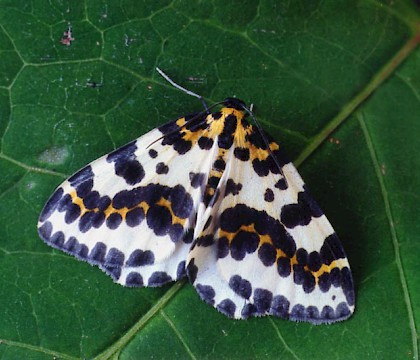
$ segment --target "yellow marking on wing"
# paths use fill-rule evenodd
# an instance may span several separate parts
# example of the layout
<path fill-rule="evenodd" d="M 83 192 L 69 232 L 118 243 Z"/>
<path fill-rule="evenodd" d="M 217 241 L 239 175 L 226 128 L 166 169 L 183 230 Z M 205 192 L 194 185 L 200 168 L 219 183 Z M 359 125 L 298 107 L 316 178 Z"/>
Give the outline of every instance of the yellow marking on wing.
<path fill-rule="evenodd" d="M 112 202 L 104 212 L 106 219 L 112 214 L 115 213 L 119 213 L 117 214 L 121 215 L 122 219 L 125 220 L 127 213 L 132 210 L 136 208 L 141 208 L 145 214 L 146 214 L 150 207 L 146 202 L 143 201 L 141 202 L 135 206 L 130 208 L 125 207 L 118 209 L 114 208 L 112 204 Z"/>
<path fill-rule="evenodd" d="M 225 237 L 227 238 L 229 243 L 231 243 L 236 235 L 241 231 L 243 231 L 256 234 L 259 238 L 259 243 L 258 248 L 260 248 L 264 243 L 273 244 L 271 237 L 268 235 L 261 235 L 256 231 L 254 222 L 248 225 L 241 225 L 239 229 L 235 232 L 234 233 L 225 231 L 224 230 L 220 230 L 219 235 L 220 233 L 220 237 Z M 280 249 L 276 249 L 276 253 L 277 255 L 276 260 L 280 257 L 287 257 L 287 255 Z"/>
<path fill-rule="evenodd" d="M 183 118 L 179 118 L 176 122 L 176 126 L 177 125 L 180 127 L 184 126 L 186 123 L 186 121 L 184 117 Z"/>
<path fill-rule="evenodd" d="M 173 211 L 171 202 L 168 200 L 162 197 L 161 197 L 157 203 L 157 205 L 167 208 L 170 211 L 172 219 L 172 224 L 180 224 L 183 226 L 185 225 L 186 219 L 181 218 L 175 215 Z"/>
<path fill-rule="evenodd" d="M 250 135 L 255 131 L 259 131 L 255 127 L 249 126 L 250 125 L 245 126 L 243 120 L 244 116 L 243 112 L 235 109 L 229 108 L 224 108 L 220 111 L 222 112 L 222 117 L 217 121 L 224 120 L 217 125 L 218 127 L 217 135 L 221 133 L 225 124 L 225 118 L 229 115 L 233 115 L 237 117 L 237 126 L 234 135 L 234 142 L 237 147 L 248 148 L 250 151 L 250 160 L 253 161 L 254 159 L 265 160 L 270 156 L 270 151 L 257 147 L 245 138 Z M 269 145 L 271 152 L 278 150 L 279 146 L 276 142 L 272 141 Z M 218 128 L 221 127 L 221 130 Z"/>
<path fill-rule="evenodd" d="M 257 234 L 259 237 L 259 248 L 265 243 L 273 245 L 272 238 L 268 235 L 261 235 L 256 231 L 254 223 L 247 225 L 243 225 L 235 232 L 230 232 L 222 230 L 219 231 L 219 236 L 227 238 L 229 245 L 240 231 L 244 231 Z M 329 265 L 322 264 L 319 270 L 315 271 L 311 271 L 307 265 L 304 266 L 304 270 L 310 272 L 314 277 L 317 285 L 320 277 L 325 273 L 330 273 L 335 268 L 342 268 L 348 266 L 347 259 L 341 259 L 343 258 L 332 261 Z M 282 250 L 277 248 L 276 251 L 276 263 L 279 258 L 283 257 L 288 258 L 288 257 Z M 299 264 L 296 253 L 290 259 L 290 265 L 293 273 L 293 265 Z"/>
<path fill-rule="evenodd" d="M 95 211 L 93 210 L 88 210 L 85 206 L 82 198 L 78 197 L 77 193 L 74 189 L 73 191 L 69 192 L 69 194 L 71 198 L 73 203 L 79 206 L 80 210 L 80 217 L 84 215 L 85 213 L 91 211 Z M 94 210 L 98 211 L 97 209 Z"/>
<path fill-rule="evenodd" d="M 187 129 L 183 129 L 181 133 L 182 133 L 182 138 L 187 141 L 191 141 L 193 143 L 191 144 L 196 144 L 199 138 L 202 137 L 203 131 L 203 130 L 196 131 L 192 131 Z"/>
<path fill-rule="evenodd" d="M 244 117 L 244 113 L 240 110 L 238 110 L 234 108 L 226 108 L 226 107 L 221 109 L 222 117 L 226 117 L 230 115 L 234 115 L 238 120 L 238 122 L 242 120 Z"/>
<path fill-rule="evenodd" d="M 131 208 L 125 207 L 118 209 L 113 207 L 112 202 L 104 211 L 106 220 L 111 214 L 118 213 L 124 221 L 128 212 L 136 208 L 141 208 L 146 215 L 150 207 L 150 206 L 147 202 L 143 201 Z M 82 198 L 80 198 L 75 190 L 74 190 L 69 193 L 71 197 L 73 203 L 79 206 L 81 212 L 80 217 L 89 212 L 93 212 L 97 213 L 99 210 L 98 208 L 92 209 L 87 209 Z M 170 201 L 162 197 L 156 204 L 166 208 L 170 211 L 172 218 L 172 224 L 180 224 L 184 226 L 187 219 L 180 218 L 174 214 Z"/>
<path fill-rule="evenodd" d="M 235 145 L 242 148 L 246 147 L 250 147 L 251 144 L 247 141 L 246 140 L 246 136 L 251 134 L 252 130 L 251 126 L 245 127 L 242 122 L 243 121 L 238 121 L 238 124 L 235 133 L 234 137 Z"/>
<path fill-rule="evenodd" d="M 321 265 L 320 269 L 314 272 L 309 270 L 308 266 L 303 267 L 305 270 L 311 272 L 311 274 L 315 277 L 316 283 L 317 285 L 318 283 L 320 275 L 321 276 L 325 273 L 331 273 L 331 272 L 334 268 L 338 268 L 341 269 L 344 267 L 348 266 L 348 264 L 347 259 L 342 258 L 332 261 L 329 265 L 323 264 Z"/>
<path fill-rule="evenodd" d="M 225 117 L 223 116 L 218 119 L 214 119 L 211 115 L 211 118 L 208 118 L 209 127 L 208 130 L 208 137 L 212 138 L 213 139 L 220 135 L 222 132 L 225 126 Z"/>

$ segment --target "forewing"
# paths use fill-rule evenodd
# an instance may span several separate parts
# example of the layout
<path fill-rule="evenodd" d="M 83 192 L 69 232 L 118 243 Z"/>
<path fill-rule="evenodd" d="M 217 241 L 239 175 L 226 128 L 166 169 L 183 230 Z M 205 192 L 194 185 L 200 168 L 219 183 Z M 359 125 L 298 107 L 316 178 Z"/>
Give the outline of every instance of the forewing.
<path fill-rule="evenodd" d="M 94 161 L 75 174 L 58 187 L 45 206 L 40 216 L 38 226 L 40 236 L 47 244 L 64 251 L 92 264 L 97 265 L 111 276 L 118 283 L 129 286 L 157 286 L 185 275 L 185 260 L 191 245 L 197 208 L 202 196 L 202 184 L 212 160 L 208 150 L 197 145 L 200 135 L 206 131 L 203 116 L 192 118 L 187 137 L 184 131 L 186 119 L 182 118 L 153 130 L 136 140 Z"/>

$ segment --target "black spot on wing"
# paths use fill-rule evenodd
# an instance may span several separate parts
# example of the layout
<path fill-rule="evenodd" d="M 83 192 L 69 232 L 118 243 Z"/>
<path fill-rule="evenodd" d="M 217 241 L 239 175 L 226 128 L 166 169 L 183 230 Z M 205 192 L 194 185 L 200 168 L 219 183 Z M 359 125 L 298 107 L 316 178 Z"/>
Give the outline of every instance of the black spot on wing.
<path fill-rule="evenodd" d="M 220 111 L 216 111 L 218 112 L 215 112 L 211 114 L 214 120 L 217 120 L 221 118 L 222 116 L 222 112 Z"/>
<path fill-rule="evenodd" d="M 92 191 L 86 195 L 83 199 L 83 202 L 86 209 L 91 210 L 95 209 L 97 206 L 100 200 L 100 196 L 98 192 L 96 191 Z"/>
<path fill-rule="evenodd" d="M 355 298 L 354 287 L 353 281 L 350 269 L 348 267 L 344 267 L 341 271 L 342 278 L 341 281 L 341 286 L 345 295 L 347 303 L 351 306 L 353 306 L 355 302 Z"/>
<path fill-rule="evenodd" d="M 295 321 L 304 321 L 305 319 L 305 307 L 301 304 L 297 304 L 295 305 L 294 305 L 290 313 L 290 318 Z"/>
<path fill-rule="evenodd" d="M 259 241 L 259 237 L 256 233 L 240 230 L 234 237 L 230 245 L 230 249 L 232 258 L 239 261 L 243 259 L 247 255 L 245 254 L 250 254 L 256 251 L 258 247 Z"/>
<path fill-rule="evenodd" d="M 76 238 L 72 236 L 63 244 L 63 250 L 64 250 L 70 253 L 74 254 L 75 250 L 79 244 Z"/>
<path fill-rule="evenodd" d="M 320 316 L 318 308 L 314 306 L 307 306 L 305 310 L 305 320 L 311 322 L 317 322 Z"/>
<path fill-rule="evenodd" d="M 332 284 L 331 282 L 330 275 L 329 273 L 323 273 L 318 279 L 318 285 L 320 289 L 323 292 L 328 292 Z"/>
<path fill-rule="evenodd" d="M 226 164 L 224 160 L 222 159 L 216 159 L 213 165 L 213 168 L 218 171 L 222 171 L 225 170 Z"/>
<path fill-rule="evenodd" d="M 105 218 L 106 218 L 104 213 L 102 212 L 98 212 L 91 218 L 92 224 L 92 226 L 95 228 L 99 228 L 105 222 Z"/>
<path fill-rule="evenodd" d="M 214 303 L 215 291 L 213 287 L 208 285 L 197 284 L 196 287 L 198 293 L 203 300 L 207 303 L 211 305 L 215 304 Z"/>
<path fill-rule="evenodd" d="M 336 319 L 344 319 L 350 316 L 351 312 L 348 306 L 344 301 L 337 306 L 335 313 L 336 317 Z"/>
<path fill-rule="evenodd" d="M 88 165 L 73 175 L 68 180 L 71 185 L 76 190 L 78 197 L 84 198 L 91 190 L 93 186 L 93 182 L 94 174 L 90 165 Z"/>
<path fill-rule="evenodd" d="M 57 210 L 60 212 L 64 212 L 73 205 L 72 199 L 70 195 L 69 194 L 65 194 L 59 201 L 57 205 Z"/>
<path fill-rule="evenodd" d="M 250 152 L 248 148 L 246 148 L 236 147 L 234 150 L 234 156 L 238 159 L 242 161 L 248 161 L 250 157 Z"/>
<path fill-rule="evenodd" d="M 270 266 L 274 264 L 276 260 L 276 250 L 273 245 L 268 243 L 264 243 L 259 247 L 258 254 L 259 259 L 260 259 L 265 266 Z"/>
<path fill-rule="evenodd" d="M 59 187 L 49 199 L 45 205 L 41 213 L 39 220 L 40 222 L 44 222 L 45 220 L 49 218 L 56 209 L 58 204 L 62 197 L 64 193 L 63 189 Z"/>
<path fill-rule="evenodd" d="M 304 266 L 299 264 L 295 264 L 294 266 L 293 264 L 293 279 L 295 283 L 302 286 L 305 293 L 310 293 L 315 289 L 316 281 L 314 277 L 310 272 L 305 270 Z"/>
<path fill-rule="evenodd" d="M 135 272 L 131 272 L 127 275 L 126 280 L 126 285 L 132 287 L 140 287 L 144 286 L 143 278 L 142 277 L 139 273 Z"/>
<path fill-rule="evenodd" d="M 197 240 L 197 245 L 199 246 L 206 247 L 211 246 L 215 243 L 214 236 L 211 234 L 207 234 L 209 235 L 200 236 Z"/>
<path fill-rule="evenodd" d="M 198 143 L 199 147 L 204 150 L 208 150 L 211 149 L 214 143 L 213 139 L 210 138 L 205 136 L 203 136 L 199 138 Z"/>
<path fill-rule="evenodd" d="M 193 259 L 191 259 L 187 266 L 186 271 L 187 275 L 189 279 L 190 283 L 194 283 L 197 277 L 198 272 L 198 268 L 195 264 L 195 260 Z"/>
<path fill-rule="evenodd" d="M 304 226 L 308 225 L 312 218 L 313 217 L 319 217 L 323 215 L 322 211 L 318 205 L 311 196 L 306 188 L 304 188 L 304 191 L 298 193 L 298 202 L 294 204 L 289 204 L 282 207 L 281 212 L 281 220 L 284 225 L 288 228 L 293 228 L 299 225 Z"/>
<path fill-rule="evenodd" d="M 220 237 L 217 243 L 218 249 L 217 258 L 221 259 L 222 258 L 226 257 L 229 253 L 229 242 L 227 238 L 225 237 Z"/>
<path fill-rule="evenodd" d="M 195 188 L 196 188 L 200 187 L 203 183 L 205 179 L 205 174 L 203 173 L 198 173 L 190 172 L 189 175 L 190 182 L 192 187 Z"/>
<path fill-rule="evenodd" d="M 290 303 L 286 297 L 282 295 L 277 295 L 272 300 L 270 312 L 274 315 L 282 318 L 287 319 L 289 318 L 289 313 Z"/>
<path fill-rule="evenodd" d="M 190 228 L 184 233 L 183 238 L 183 242 L 187 244 L 191 244 L 193 240 L 194 233 L 194 229 Z"/>
<path fill-rule="evenodd" d="M 108 207 L 111 203 L 111 199 L 106 195 L 102 196 L 101 197 L 97 191 L 91 191 L 90 193 L 86 195 L 83 199 L 83 205 L 84 203 L 86 209 L 91 210 L 93 210 L 97 208 L 99 211 L 103 211 L 108 208 Z"/>
<path fill-rule="evenodd" d="M 248 134 L 246 136 L 246 140 L 256 147 L 256 148 L 265 150 L 267 149 L 266 142 L 271 143 L 272 139 L 268 134 L 264 133 L 264 135 L 261 134 L 260 130 L 255 127 L 255 126 L 251 125 L 251 127 L 252 131 Z M 264 136 L 266 140 L 265 142 L 263 136 Z"/>
<path fill-rule="evenodd" d="M 74 253 L 77 257 L 85 259 L 87 258 L 89 249 L 88 248 L 85 244 L 78 243 L 78 247 L 77 245 L 74 249 Z"/>
<path fill-rule="evenodd" d="M 277 270 L 280 276 L 283 277 L 287 277 L 290 275 L 291 271 L 291 265 L 290 258 L 288 257 L 279 257 L 277 261 Z"/>
<path fill-rule="evenodd" d="M 270 309 L 272 303 L 273 297 L 273 295 L 271 291 L 264 289 L 263 289 L 258 288 L 254 290 L 253 300 L 254 298 L 254 305 L 256 308 L 258 313 L 262 314 L 267 313 Z"/>
<path fill-rule="evenodd" d="M 208 186 L 211 188 L 216 189 L 220 181 L 220 177 L 216 176 L 211 176 L 210 178 L 209 176 L 208 182 Z"/>
<path fill-rule="evenodd" d="M 159 162 L 156 166 L 156 173 L 159 174 L 167 174 L 169 171 L 169 167 L 162 162 Z"/>
<path fill-rule="evenodd" d="M 271 156 L 270 156 L 265 159 L 266 160 L 261 160 L 257 158 L 254 159 L 252 163 L 254 170 L 260 177 L 264 177 L 268 175 L 271 172 L 275 174 L 279 174 L 281 172 L 280 171 L 275 162 Z"/>
<path fill-rule="evenodd" d="M 105 258 L 105 262 L 106 266 L 118 267 L 122 267 L 124 263 L 124 257 L 125 259 L 124 253 L 119 250 L 115 248 L 111 248 L 107 254 Z"/>
<path fill-rule="evenodd" d="M 232 180 L 234 179 L 228 179 L 227 183 L 226 184 L 225 194 L 226 196 L 230 194 L 235 195 L 239 194 L 242 188 L 242 184 L 240 183 L 236 183 Z"/>
<path fill-rule="evenodd" d="M 275 150 L 265 159 L 255 158 L 252 163 L 254 170 L 258 175 L 262 177 L 266 176 L 270 173 L 275 174 L 281 174 L 281 168 L 286 164 L 290 162 L 287 159 L 283 154 L 283 152 L 279 150 Z M 262 149 L 266 149 L 266 145 L 263 145 Z"/>
<path fill-rule="evenodd" d="M 269 188 L 267 188 L 264 195 L 264 200 L 267 202 L 273 202 L 274 200 L 274 192 Z"/>
<path fill-rule="evenodd" d="M 307 260 L 307 264 L 310 271 L 315 272 L 319 270 L 321 268 L 322 264 L 322 260 L 319 252 L 314 251 L 309 254 L 308 255 Z"/>
<path fill-rule="evenodd" d="M 330 306 L 324 306 L 321 312 L 321 316 L 320 317 L 324 320 L 331 321 L 335 319 L 335 313 L 334 309 Z"/>
<path fill-rule="evenodd" d="M 237 127 L 237 119 L 235 115 L 231 114 L 225 118 L 225 121 L 223 129 L 221 133 L 218 138 L 218 144 L 219 148 L 224 149 L 228 149 L 232 146 L 235 132 Z"/>
<path fill-rule="evenodd" d="M 190 195 L 187 193 L 185 188 L 181 185 L 177 185 L 173 187 L 169 193 L 168 198 L 172 205 L 172 209 L 175 215 L 182 218 L 188 218 L 190 215 L 193 208 L 193 201 Z"/>
<path fill-rule="evenodd" d="M 47 221 L 38 228 L 38 232 L 41 238 L 45 241 L 49 241 L 50 238 L 52 233 L 53 228 L 51 222 Z"/>
<path fill-rule="evenodd" d="M 136 141 L 133 141 L 128 144 L 116 150 L 108 155 L 106 159 L 109 163 L 114 162 L 115 173 L 126 181 L 127 184 L 131 185 L 135 185 L 139 183 L 144 178 L 145 174 L 144 170 L 142 166 L 137 160 L 135 153 L 136 149 L 137 151 Z"/>
<path fill-rule="evenodd" d="M 251 296 L 252 292 L 252 288 L 251 283 L 247 280 L 238 275 L 235 275 L 230 278 L 229 283 L 229 287 L 237 294 L 243 298 L 247 299 Z"/>
<path fill-rule="evenodd" d="M 96 215 L 96 213 L 94 212 L 88 212 L 81 216 L 78 224 L 79 230 L 83 233 L 85 233 L 90 230 L 93 225 L 93 220 Z"/>
<path fill-rule="evenodd" d="M 70 224 L 80 217 L 81 211 L 80 207 L 77 204 L 71 203 L 67 206 L 65 217 L 65 222 L 68 224 Z"/>
<path fill-rule="evenodd" d="M 258 313 L 256 307 L 251 303 L 247 303 L 243 308 L 241 312 L 241 317 L 242 319 L 246 319 L 252 316 L 258 315 Z"/>
<path fill-rule="evenodd" d="M 154 260 L 155 260 L 153 252 L 148 250 L 144 251 L 139 249 L 134 251 L 133 251 L 129 257 L 129 258 L 126 263 L 126 266 L 133 267 L 137 267 L 154 264 Z"/>
<path fill-rule="evenodd" d="M 164 135 L 172 135 L 173 133 L 177 133 L 180 129 L 180 127 L 175 123 L 180 119 L 176 119 L 158 127 L 158 130 Z"/>
<path fill-rule="evenodd" d="M 280 181 L 279 179 L 275 185 L 275 188 L 277 188 L 281 190 L 285 190 L 289 187 L 288 186 L 286 182 L 285 178 L 281 178 Z"/>
<path fill-rule="evenodd" d="M 225 315 L 232 318 L 234 317 L 235 309 L 236 311 L 236 306 L 234 302 L 232 300 L 228 299 L 224 299 L 224 300 L 220 302 L 217 306 L 217 310 L 218 310 Z"/>
<path fill-rule="evenodd" d="M 330 265 L 334 260 L 346 257 L 344 250 L 336 233 L 333 233 L 325 239 L 320 251 L 320 255 L 321 261 L 327 265 Z"/>
<path fill-rule="evenodd" d="M 118 213 L 111 213 L 107 219 L 106 222 L 107 227 L 112 230 L 113 230 L 117 229 L 122 222 L 122 216 Z"/>
<path fill-rule="evenodd" d="M 158 156 L 158 152 L 155 150 L 154 149 L 150 149 L 148 153 L 151 158 L 156 158 Z"/>
<path fill-rule="evenodd" d="M 64 233 L 62 231 L 58 231 L 52 235 L 49 240 L 49 243 L 58 248 L 61 248 L 64 243 L 65 239 Z"/>
<path fill-rule="evenodd" d="M 168 234 L 170 226 L 172 225 L 172 215 L 167 207 L 156 204 L 150 207 L 147 213 L 146 217 L 148 226 L 153 230 L 156 235 L 161 236 Z"/>
<path fill-rule="evenodd" d="M 316 282 L 315 278 L 311 272 L 307 269 L 309 257 L 307 252 L 304 248 L 299 248 L 296 253 L 296 259 L 297 263 L 293 265 L 293 274 L 294 282 L 299 285 L 302 285 L 304 292 L 308 293 L 312 292 L 315 288 Z"/>
<path fill-rule="evenodd" d="M 125 220 L 126 220 L 126 224 L 131 227 L 135 227 L 139 225 L 144 219 L 145 218 L 145 214 L 143 209 L 139 207 L 137 207 L 132 209 L 127 212 Z"/>
<path fill-rule="evenodd" d="M 107 247 L 104 243 L 100 242 L 97 242 L 89 254 L 89 259 L 93 261 L 94 262 L 103 263 L 104 261 Z"/>
<path fill-rule="evenodd" d="M 183 278 L 185 275 L 186 277 L 186 262 L 184 261 L 182 261 L 178 264 L 177 269 L 176 276 L 176 280 Z"/>
<path fill-rule="evenodd" d="M 153 273 L 152 274 L 148 281 L 148 286 L 155 287 L 161 286 L 168 282 L 172 281 L 172 278 L 165 272 L 161 271 L 157 271 Z"/>

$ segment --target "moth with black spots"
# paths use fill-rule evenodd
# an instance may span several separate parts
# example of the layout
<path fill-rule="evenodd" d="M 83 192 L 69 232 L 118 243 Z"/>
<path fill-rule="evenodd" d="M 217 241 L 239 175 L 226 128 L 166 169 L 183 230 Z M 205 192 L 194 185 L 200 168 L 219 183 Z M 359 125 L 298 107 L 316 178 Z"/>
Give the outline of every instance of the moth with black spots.
<path fill-rule="evenodd" d="M 203 300 L 227 316 L 237 319 L 245 319 L 251 316 L 272 315 L 296 321 L 306 321 L 314 324 L 331 323 L 346 319 L 353 314 L 355 299 L 352 277 L 347 257 L 333 228 L 315 201 L 293 165 L 284 154 L 281 146 L 246 119 L 250 112 L 241 100 L 229 98 L 221 103 L 221 109 L 181 117 L 146 134 L 124 146 L 94 161 L 62 183 L 48 201 L 39 218 L 38 228 L 41 238 L 48 244 L 100 268 L 121 285 L 134 287 L 159 286 L 186 276 Z"/>

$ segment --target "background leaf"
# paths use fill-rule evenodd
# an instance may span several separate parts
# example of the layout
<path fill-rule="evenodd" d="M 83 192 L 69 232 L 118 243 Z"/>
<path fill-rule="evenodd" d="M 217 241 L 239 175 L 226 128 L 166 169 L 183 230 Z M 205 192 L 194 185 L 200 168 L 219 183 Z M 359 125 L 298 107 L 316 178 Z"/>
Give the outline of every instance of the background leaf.
<path fill-rule="evenodd" d="M 420 51 L 415 49 L 420 39 L 420 12 L 417 3 L 409 0 L 321 1 L 138 1 L 0 1 L 0 355 L 3 359 L 100 358 L 202 358 L 361 359 L 418 359 L 418 329 L 420 316 L 419 237 L 420 107 Z M 176 82 L 203 95 L 210 104 L 232 95 L 254 104 L 256 113 L 264 128 L 284 144 L 341 238 L 352 267 L 357 293 L 356 312 L 350 320 L 329 326 L 294 323 L 270 317 L 232 322 L 203 303 L 190 285 L 183 281 L 156 289 L 129 289 L 113 284 L 111 279 L 99 270 L 46 246 L 36 235 L 37 218 L 47 198 L 62 181 L 85 164 L 161 124 L 180 115 L 202 110 L 200 102 L 171 87 L 153 70 L 157 65 L 166 71 Z M 59 42 L 70 24 L 75 40 L 68 47 Z"/>

